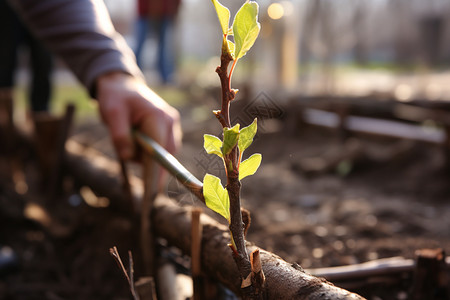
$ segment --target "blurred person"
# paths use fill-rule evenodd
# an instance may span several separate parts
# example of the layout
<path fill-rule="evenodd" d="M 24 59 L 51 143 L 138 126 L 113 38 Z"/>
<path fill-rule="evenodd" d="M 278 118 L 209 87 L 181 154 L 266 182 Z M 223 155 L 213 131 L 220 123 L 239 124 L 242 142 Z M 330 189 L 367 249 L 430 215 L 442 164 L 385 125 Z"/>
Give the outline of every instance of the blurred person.
<path fill-rule="evenodd" d="M 98 100 L 100 116 L 107 125 L 117 153 L 121 159 L 126 160 L 135 157 L 134 143 L 131 134 L 131 129 L 136 128 L 154 139 L 169 151 L 173 153 L 181 141 L 181 131 L 178 111 L 169 105 L 146 85 L 145 80 L 136 63 L 134 54 L 114 28 L 103 0 L 10 0 L 9 2 L 38 39 L 44 42 L 46 46 L 63 60 L 87 89 L 92 97 Z M 0 246 L 0 273 L 7 272 L 16 261 L 15 255 L 9 247 Z M 5 44 L 1 43 L 0 49 L 4 50 Z"/>
<path fill-rule="evenodd" d="M 135 35 L 136 43 L 134 50 L 138 66 L 143 68 L 142 59 L 142 52 L 150 29 L 156 37 L 157 43 L 157 70 L 164 85 L 173 81 L 173 76 L 175 69 L 175 61 L 173 49 L 174 29 L 175 22 L 180 6 L 181 0 L 138 0 L 137 5 L 137 18 L 135 26 Z"/>
<path fill-rule="evenodd" d="M 100 116 L 108 127 L 114 146 L 120 158 L 126 160 L 133 158 L 135 151 L 131 132 L 132 128 L 138 129 L 155 140 L 169 151 L 173 153 L 181 141 L 181 133 L 178 111 L 169 105 L 146 85 L 144 77 L 136 64 L 135 57 L 123 38 L 114 28 L 104 2 L 100 0 L 10 0 L 10 2 L 19 13 L 21 17 L 29 26 L 37 38 L 43 41 L 48 48 L 62 59 L 87 89 L 92 97 L 98 100 Z"/>
<path fill-rule="evenodd" d="M 34 38 L 26 27 L 20 21 L 16 13 L 5 0 L 0 0 L 0 89 L 13 89 L 15 82 L 15 72 L 19 63 L 18 56 L 21 46 L 26 46 L 29 53 L 31 78 L 28 96 L 31 110 L 34 112 L 48 111 L 51 94 L 51 84 L 52 62 L 51 54 L 44 47 L 39 41 Z"/>

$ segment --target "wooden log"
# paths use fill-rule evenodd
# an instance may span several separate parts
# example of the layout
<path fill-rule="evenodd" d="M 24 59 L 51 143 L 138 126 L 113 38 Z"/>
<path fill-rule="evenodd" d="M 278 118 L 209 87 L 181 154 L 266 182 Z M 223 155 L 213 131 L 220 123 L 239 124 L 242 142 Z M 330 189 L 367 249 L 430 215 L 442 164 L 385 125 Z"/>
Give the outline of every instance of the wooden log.
<path fill-rule="evenodd" d="M 111 208 L 120 210 L 130 214 L 131 207 L 128 201 L 124 201 L 124 199 L 129 199 L 129 195 L 123 188 L 123 184 L 119 181 L 121 168 L 118 162 L 109 159 L 93 148 L 86 147 L 74 141 L 69 139 L 66 144 L 66 149 L 67 155 L 65 161 L 65 168 L 75 179 L 80 185 L 89 185 L 97 196 L 107 197 L 110 201 Z M 130 175 L 129 179 L 133 192 L 133 199 L 141 199 L 143 193 L 141 181 L 134 176 Z"/>
<path fill-rule="evenodd" d="M 300 268 L 285 261 L 273 253 L 260 249 L 260 253 L 263 269 L 266 279 L 266 293 L 267 299 L 307 299 L 311 300 L 320 299 L 365 299 L 360 296 L 339 288 L 324 280 L 308 274 Z M 115 163 L 108 160 L 94 151 L 90 151 L 73 142 L 68 142 L 67 166 L 71 173 L 76 175 L 80 183 L 88 185 L 99 194 L 104 196 L 109 195 L 115 206 L 121 205 L 113 202 L 125 201 L 119 180 L 120 167 Z M 202 215 L 201 220 L 203 226 L 202 253 L 202 269 L 208 276 L 217 280 L 238 294 L 240 293 L 240 280 L 236 266 L 227 245 L 230 240 L 229 232 L 227 227 L 218 223 L 206 215 Z M 179 248 L 186 253 L 190 253 L 191 245 L 191 208 L 178 206 L 170 198 L 159 196 L 155 202 L 152 218 L 152 222 L 157 235 L 167 240 L 170 244 Z M 258 248 L 248 243 L 248 251 L 250 252 Z M 115 177 L 111 171 L 111 165 L 115 166 Z"/>
<path fill-rule="evenodd" d="M 359 296 L 334 286 L 326 281 L 308 274 L 294 265 L 288 263 L 273 253 L 260 249 L 263 270 L 266 277 L 266 293 L 268 299 L 364 299 Z M 202 269 L 205 273 L 219 281 L 235 292 L 239 294 L 241 281 L 238 275 L 238 271 L 227 245 L 231 239 L 227 226 L 219 224 L 208 216 L 202 215 L 201 221 L 203 225 L 202 258 Z M 190 249 L 190 208 L 180 207 L 167 197 L 159 196 L 155 202 L 155 213 L 152 218 L 158 235 L 167 239 L 169 243 L 188 253 Z M 258 248 L 254 245 L 247 243 L 247 248 L 249 252 Z"/>

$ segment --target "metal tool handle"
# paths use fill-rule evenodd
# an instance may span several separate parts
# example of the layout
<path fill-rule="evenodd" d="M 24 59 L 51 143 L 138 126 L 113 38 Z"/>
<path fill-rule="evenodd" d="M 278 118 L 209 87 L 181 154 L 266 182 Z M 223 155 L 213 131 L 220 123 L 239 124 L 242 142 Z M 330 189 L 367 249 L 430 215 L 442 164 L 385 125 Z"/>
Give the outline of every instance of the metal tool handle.
<path fill-rule="evenodd" d="M 134 133 L 136 140 L 141 147 L 156 160 L 172 175 L 190 191 L 195 195 L 203 202 L 205 202 L 203 195 L 203 184 L 191 173 L 172 155 L 165 149 L 155 141 L 149 137 L 140 132 L 136 131 Z"/>

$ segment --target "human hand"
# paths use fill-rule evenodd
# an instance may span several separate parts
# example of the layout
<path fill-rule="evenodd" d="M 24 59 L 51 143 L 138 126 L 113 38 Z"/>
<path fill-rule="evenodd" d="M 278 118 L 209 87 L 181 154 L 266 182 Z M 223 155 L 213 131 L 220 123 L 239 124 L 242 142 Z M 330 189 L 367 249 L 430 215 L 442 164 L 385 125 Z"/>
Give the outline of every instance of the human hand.
<path fill-rule="evenodd" d="M 174 153 L 181 144 L 181 130 L 178 111 L 167 103 L 147 86 L 144 81 L 121 72 L 113 72 L 100 76 L 97 80 L 97 98 L 99 105 L 99 111 L 104 122 L 108 126 L 113 143 L 120 158 L 124 160 L 129 160 L 135 155 L 134 143 L 131 134 L 131 129 L 135 128 L 152 138 L 170 152 Z"/>

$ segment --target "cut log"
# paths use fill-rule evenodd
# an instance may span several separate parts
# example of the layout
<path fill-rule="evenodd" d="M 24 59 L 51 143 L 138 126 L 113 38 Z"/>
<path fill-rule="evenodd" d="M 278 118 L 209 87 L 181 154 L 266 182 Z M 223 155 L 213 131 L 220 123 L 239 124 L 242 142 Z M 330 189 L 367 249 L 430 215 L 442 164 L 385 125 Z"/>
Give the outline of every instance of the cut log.
<path fill-rule="evenodd" d="M 260 249 L 261 259 L 264 273 L 266 277 L 266 293 L 268 299 L 365 299 L 360 296 L 337 287 L 326 281 L 308 274 L 296 265 L 292 265 L 274 254 Z M 109 160 L 95 151 L 90 151 L 72 141 L 68 143 L 67 168 L 83 184 L 88 185 L 101 196 L 109 196 L 114 206 L 122 206 L 118 202 L 126 202 L 119 180 L 120 168 L 118 164 Z M 236 266 L 227 245 L 230 240 L 229 232 L 227 227 L 218 223 L 206 215 L 202 215 L 201 221 L 203 226 L 202 253 L 202 269 L 208 276 L 217 280 L 238 294 L 240 293 L 240 280 Z M 156 199 L 152 217 L 152 221 L 156 234 L 188 254 L 191 248 L 190 230 L 191 226 L 191 208 L 178 206 L 170 198 L 160 196 Z M 247 247 L 249 252 L 256 249 L 256 245 L 248 244 Z"/>

